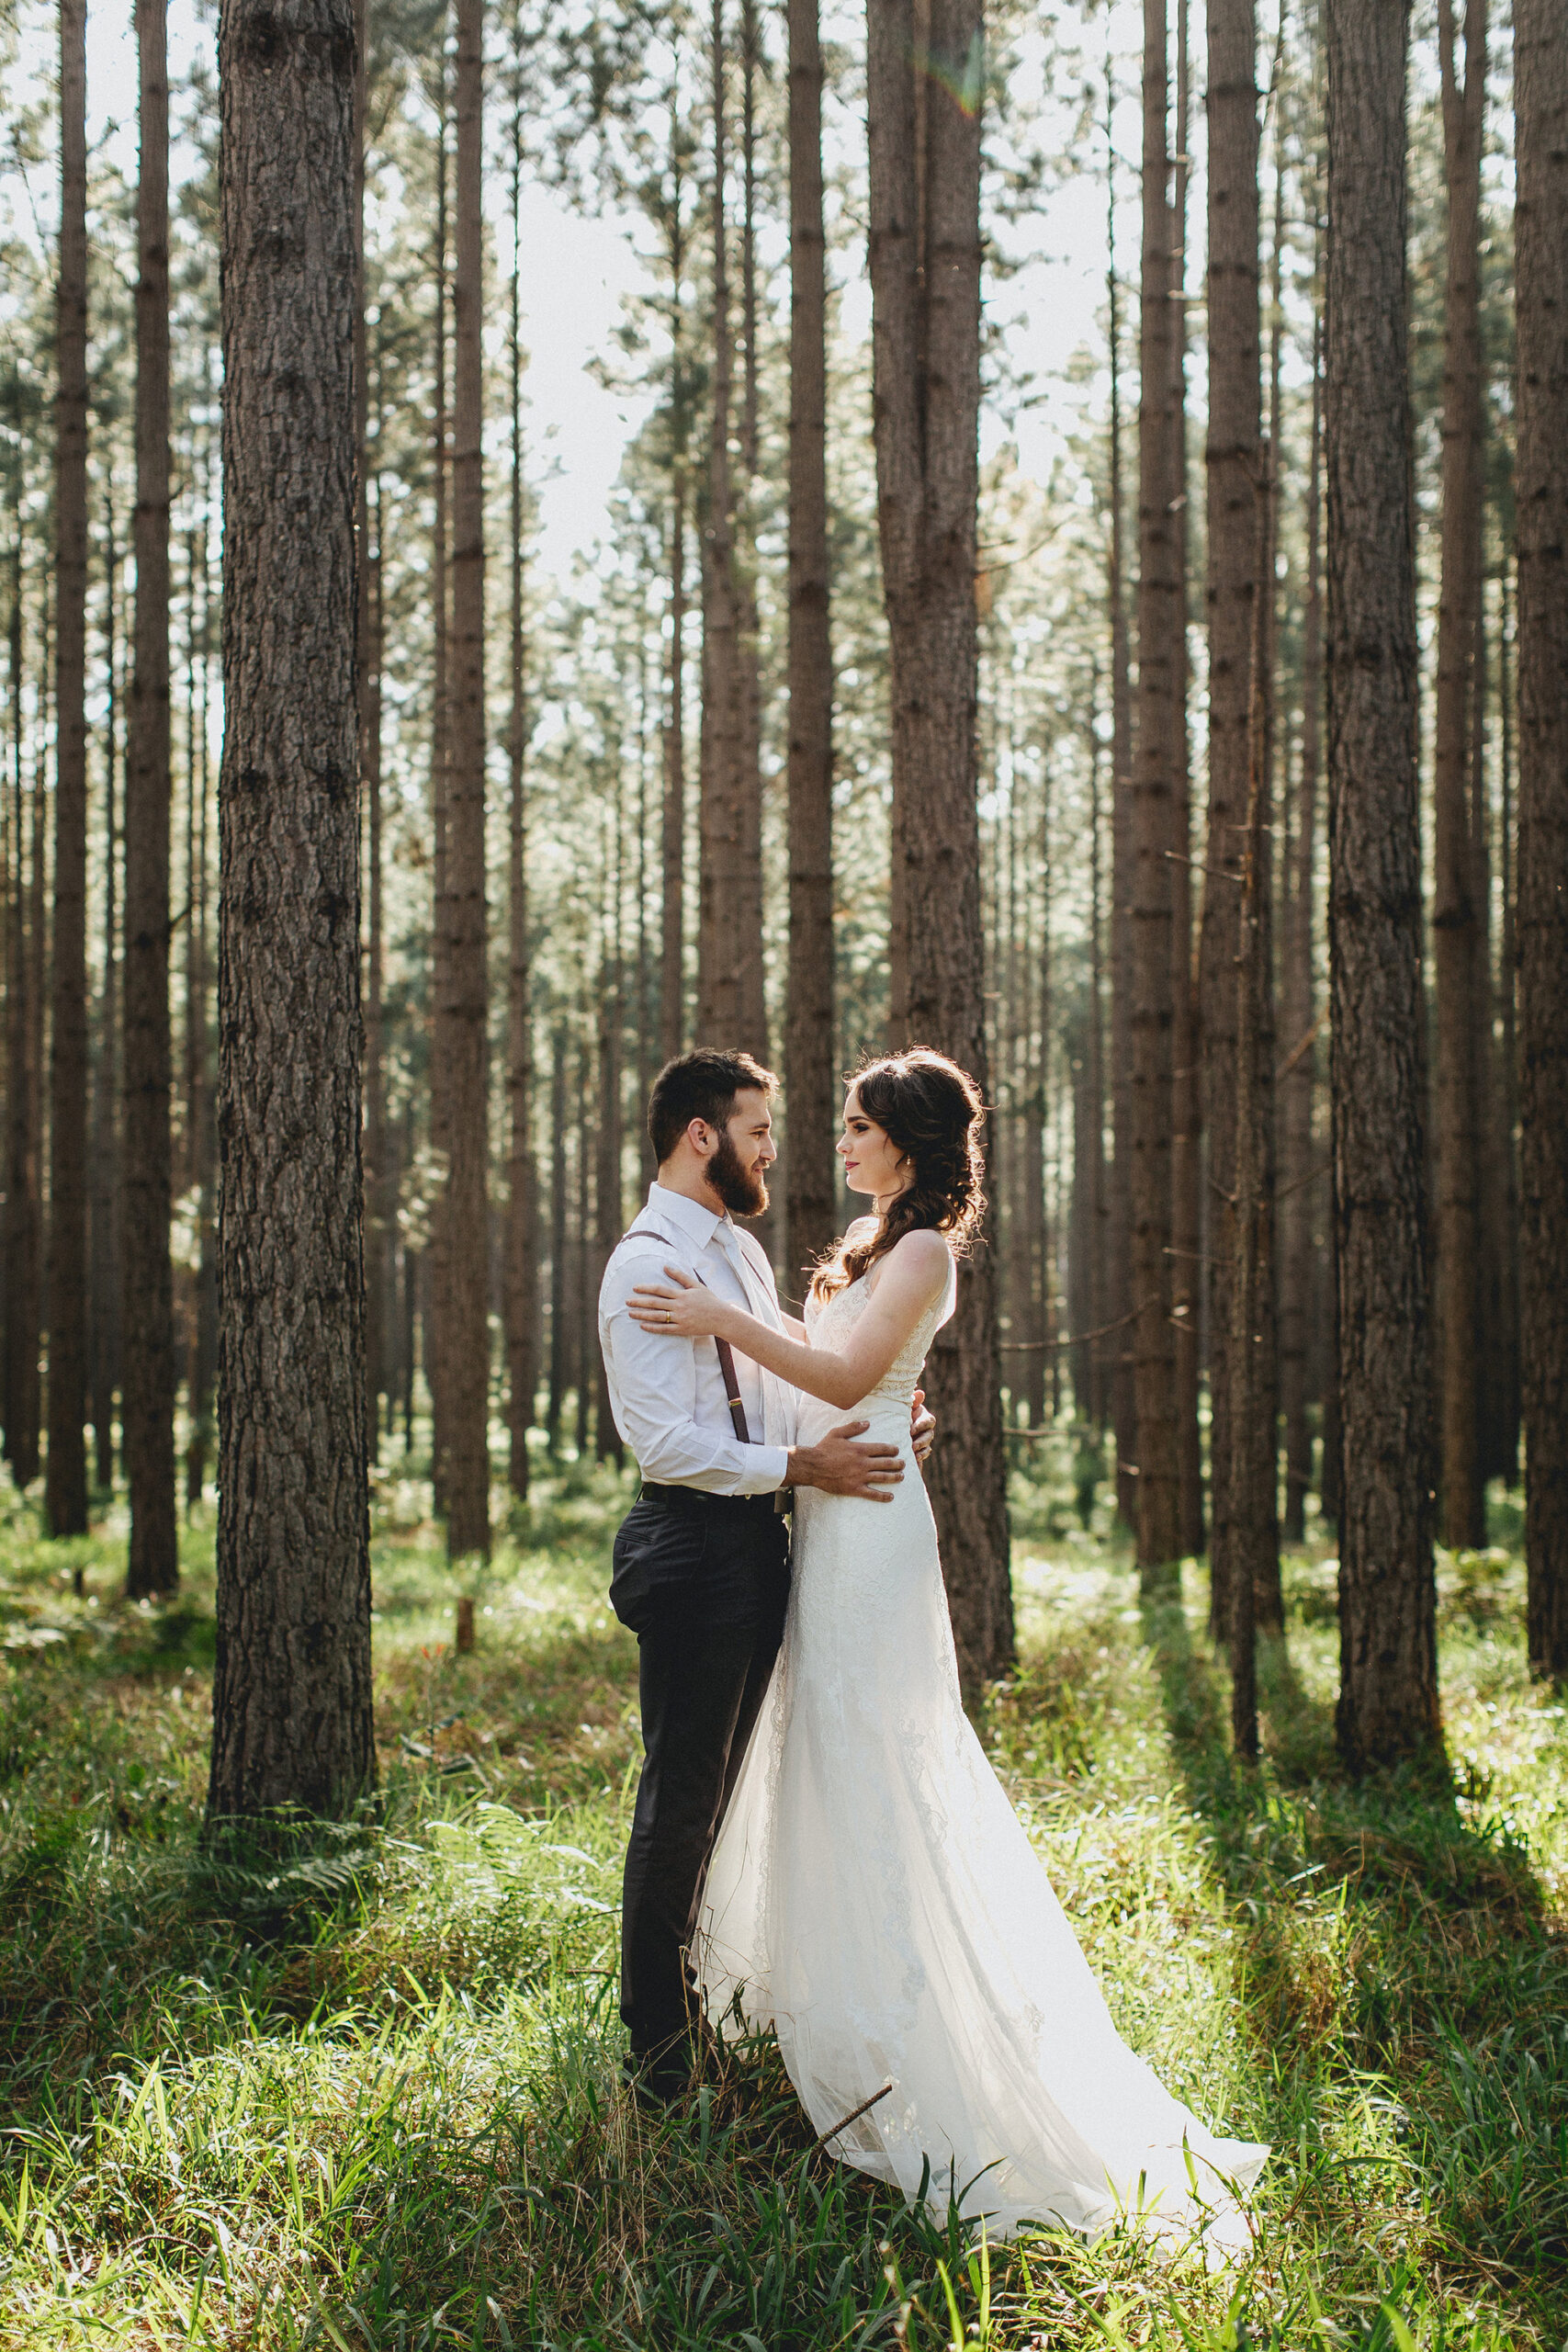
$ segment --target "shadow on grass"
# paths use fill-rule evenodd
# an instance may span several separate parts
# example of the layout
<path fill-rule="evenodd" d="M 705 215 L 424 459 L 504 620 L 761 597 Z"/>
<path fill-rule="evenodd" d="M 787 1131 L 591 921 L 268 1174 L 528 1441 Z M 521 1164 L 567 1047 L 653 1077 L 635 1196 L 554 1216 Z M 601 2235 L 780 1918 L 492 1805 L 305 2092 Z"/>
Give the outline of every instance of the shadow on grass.
<path fill-rule="evenodd" d="M 1164 1600 L 1143 1608 L 1143 1631 L 1157 1673 L 1171 1754 L 1190 1805 L 1205 1822 L 1235 1926 L 1237 1981 L 1248 2029 L 1281 2120 L 1309 2134 L 1319 2085 L 1381 2078 L 1403 2160 L 1415 2168 L 1438 2263 L 1520 2293 L 1533 2317 L 1568 2318 L 1568 1956 L 1523 1842 L 1500 1815 L 1472 1824 L 1461 1813 L 1446 1760 L 1352 1781 L 1338 1767 L 1330 1710 L 1303 1687 L 1285 1636 L 1259 1642 L 1258 1680 L 1269 1747 L 1261 1770 L 1237 1764 L 1229 1748 L 1229 1690 L 1222 1662 L 1194 1639 L 1179 1604 Z"/>

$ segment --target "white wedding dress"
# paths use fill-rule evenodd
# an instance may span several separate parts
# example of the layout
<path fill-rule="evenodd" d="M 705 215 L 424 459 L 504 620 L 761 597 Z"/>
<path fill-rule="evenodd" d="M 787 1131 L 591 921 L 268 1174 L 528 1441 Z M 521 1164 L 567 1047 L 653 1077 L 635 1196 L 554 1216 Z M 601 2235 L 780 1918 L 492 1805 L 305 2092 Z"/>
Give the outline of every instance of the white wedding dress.
<path fill-rule="evenodd" d="M 1186 2236 L 1202 2222 L 1210 2248 L 1246 2246 L 1248 2236 L 1233 2191 L 1255 2181 L 1269 2150 L 1212 2135 L 1122 2041 L 1046 1874 L 964 1713 L 931 1507 L 919 1476 L 907 1476 L 888 1505 L 802 1490 L 795 1498 L 793 1587 L 782 1653 L 709 1867 L 694 1956 L 708 2016 L 721 2030 L 774 2029 L 791 2079 L 816 2130 L 825 2134 L 891 2081 L 891 2092 L 829 2141 L 832 2153 L 916 2199 L 922 2186 L 939 2216 L 956 2195 L 964 2216 L 999 2236 L 1028 2221 L 1092 2233 L 1127 2212 L 1157 2234 Z M 857 1414 L 870 1418 L 869 1438 L 908 1442 L 911 1398 L 932 1335 L 954 1310 L 953 1273 L 942 1295 Z M 829 1347 L 844 1339 L 869 1296 L 863 1277 L 807 1314 L 813 1341 Z M 846 1415 L 807 1398 L 798 1433 L 808 1443 Z"/>

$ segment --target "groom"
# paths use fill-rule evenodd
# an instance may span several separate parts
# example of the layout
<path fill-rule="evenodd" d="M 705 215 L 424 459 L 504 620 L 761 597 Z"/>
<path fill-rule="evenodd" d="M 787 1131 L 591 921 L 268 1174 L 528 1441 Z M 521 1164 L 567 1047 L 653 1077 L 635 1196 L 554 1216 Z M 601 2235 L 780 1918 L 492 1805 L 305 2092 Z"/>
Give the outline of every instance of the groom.
<path fill-rule="evenodd" d="M 761 1246 L 732 1220 L 757 1216 L 769 1205 L 765 1173 L 776 1158 L 769 1106 L 775 1078 L 747 1054 L 700 1048 L 668 1064 L 652 1088 L 647 1121 L 659 1174 L 633 1227 L 609 1259 L 599 1295 L 599 1333 L 615 1423 L 642 1469 L 641 1489 L 615 1542 L 611 1600 L 618 1619 L 637 1635 L 644 1758 L 624 1874 L 621 2003 L 639 2087 L 660 2101 L 678 2098 L 693 2079 L 695 1995 L 688 1957 L 706 1862 L 758 1713 L 782 1635 L 789 1584 L 788 1491 L 800 1485 L 884 1502 L 905 1473 L 897 1446 L 856 1442 L 866 1421 L 848 1421 L 812 1446 L 794 1443 L 796 1392 L 721 1341 L 683 1340 L 640 1329 L 625 1311 L 632 1288 L 674 1264 L 763 1320 L 782 1324 L 773 1272 Z M 933 1425 L 918 1396 L 912 1434 L 917 1460 L 929 1452 Z"/>

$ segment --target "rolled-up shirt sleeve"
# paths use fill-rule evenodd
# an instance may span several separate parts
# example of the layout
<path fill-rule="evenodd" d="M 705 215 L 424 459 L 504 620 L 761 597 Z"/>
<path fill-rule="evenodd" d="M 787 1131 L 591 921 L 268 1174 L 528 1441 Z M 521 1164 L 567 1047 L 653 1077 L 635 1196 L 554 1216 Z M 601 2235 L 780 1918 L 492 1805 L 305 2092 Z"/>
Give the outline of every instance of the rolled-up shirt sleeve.
<path fill-rule="evenodd" d="M 789 1456 L 785 1448 L 741 1442 L 731 1433 L 696 1421 L 696 1349 L 714 1347 L 714 1341 L 668 1338 L 639 1327 L 626 1310 L 634 1284 L 660 1275 L 663 1257 L 653 1247 L 634 1252 L 623 1246 L 605 1272 L 599 1300 L 599 1328 L 617 1429 L 646 1478 L 659 1484 L 683 1485 L 715 1494 L 739 1496 L 771 1493 L 786 1484 Z"/>

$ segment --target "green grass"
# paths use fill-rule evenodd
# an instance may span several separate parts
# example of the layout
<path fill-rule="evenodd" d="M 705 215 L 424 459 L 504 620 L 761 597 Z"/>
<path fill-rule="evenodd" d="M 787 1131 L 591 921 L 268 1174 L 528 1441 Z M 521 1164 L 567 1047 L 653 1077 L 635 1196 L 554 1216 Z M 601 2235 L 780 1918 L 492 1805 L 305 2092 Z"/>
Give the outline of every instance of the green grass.
<path fill-rule="evenodd" d="M 382 1792 L 378 1815 L 262 1867 L 204 1860 L 199 1846 L 212 1650 L 210 1517 L 187 1531 L 181 1596 L 163 1608 L 119 1600 L 125 1527 L 113 1512 L 90 1542 L 49 1544 L 7 1489 L 0 1515 L 0 2020 L 11 2112 L 0 2153 L 0 2346 L 89 2346 L 750 2347 L 1153 2346 L 1185 2352 L 1247 2345 L 1558 2348 L 1568 2335 L 1568 1826 L 1564 1710 L 1524 1675 L 1519 1566 L 1505 1550 L 1442 1563 L 1442 1661 L 1452 1781 L 1346 1783 L 1333 1758 L 1334 1569 L 1318 1546 L 1288 1562 L 1289 1635 L 1262 1657 L 1266 1760 L 1255 1774 L 1230 1764 L 1224 1668 L 1206 1643 L 1201 1572 L 1184 1572 L 1186 1608 L 1147 1613 L 1102 1521 L 1077 1528 L 1063 1458 L 1058 1480 L 1016 1478 L 1021 1668 L 989 1703 L 984 1732 L 1131 2039 L 1221 2129 L 1273 2142 L 1250 2261 L 1237 2273 L 1159 2265 L 1125 2235 L 976 2250 L 817 2153 L 773 2051 L 741 2051 L 686 2118 L 654 2123 L 618 2092 L 615 1965 L 618 1867 L 637 1758 L 634 1650 L 604 1602 L 608 1539 L 626 1491 L 607 1471 L 547 1480 L 477 1585 L 479 1648 L 453 1657 L 453 1593 L 414 1482 L 387 1476 L 377 1492 L 376 1634 Z"/>

